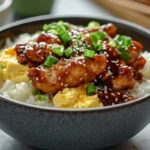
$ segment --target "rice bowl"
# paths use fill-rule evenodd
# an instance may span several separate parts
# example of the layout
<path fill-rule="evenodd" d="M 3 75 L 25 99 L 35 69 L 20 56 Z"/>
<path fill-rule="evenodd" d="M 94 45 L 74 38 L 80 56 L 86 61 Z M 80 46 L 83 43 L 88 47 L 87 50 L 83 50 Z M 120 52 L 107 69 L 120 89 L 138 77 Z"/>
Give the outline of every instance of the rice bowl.
<path fill-rule="evenodd" d="M 5 83 L 1 81 L 1 85 L 0 94 L 5 97 L 21 101 L 27 103 L 35 105 L 39 105 L 43 106 L 54 107 L 53 98 L 55 96 L 47 94 L 45 95 L 45 99 L 44 101 L 40 101 L 38 100 L 38 96 L 33 94 L 33 90 L 35 89 L 32 84 L 31 81 L 25 82 L 20 82 L 18 83 L 12 80 L 8 80 L 8 78 Z M 150 60 L 150 53 L 148 52 L 143 52 L 142 55 L 146 60 L 146 63 L 143 69 L 140 70 L 143 76 L 142 81 L 136 82 L 136 83 L 133 89 L 129 89 L 128 92 L 136 98 L 136 99 L 147 95 L 150 93 L 149 86 L 150 82 L 150 78 L 149 74 L 150 70 L 148 66 L 149 66 Z M 25 43 L 29 41 L 31 41 L 39 36 L 39 34 L 32 35 L 28 34 L 23 34 L 17 37 L 14 42 L 11 42 L 9 38 L 7 40 L 6 44 L 3 49 L 6 49 L 12 47 L 17 44 L 20 43 Z M 97 105 L 93 104 L 92 103 L 91 107 L 95 107 L 100 106 L 98 107 L 103 107 L 103 104 L 101 103 Z M 82 108 L 83 107 L 84 109 L 84 106 L 77 106 Z M 70 106 L 66 106 L 69 108 L 70 108 Z M 76 108 L 75 106 L 74 108 Z"/>

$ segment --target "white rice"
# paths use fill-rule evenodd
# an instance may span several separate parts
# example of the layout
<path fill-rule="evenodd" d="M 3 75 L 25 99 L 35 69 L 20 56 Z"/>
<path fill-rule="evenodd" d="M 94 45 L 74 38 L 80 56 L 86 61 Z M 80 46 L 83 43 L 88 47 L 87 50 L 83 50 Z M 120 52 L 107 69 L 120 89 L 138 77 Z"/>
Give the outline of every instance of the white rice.
<path fill-rule="evenodd" d="M 46 100 L 44 101 L 38 101 L 38 97 L 32 94 L 33 89 L 34 89 L 31 83 L 30 82 L 26 83 L 27 82 L 15 83 L 14 81 L 8 80 L 4 83 L 5 84 L 1 83 L 0 88 L 0 95 L 13 99 L 27 103 L 29 103 L 34 105 L 51 106 L 49 107 L 53 106 L 52 102 L 52 98 L 49 97 L 49 95 L 46 95 Z M 145 66 L 141 71 L 143 75 L 143 79 L 142 82 L 136 82 L 135 86 L 133 89 L 127 90 L 136 98 L 137 98 L 150 94 L 150 57 L 150 53 L 149 52 L 145 52 L 141 55 L 143 55 L 147 62 L 146 62 Z M 9 38 L 6 40 L 6 44 L 4 48 L 4 49 L 7 48 L 11 47 L 18 43 L 22 43 L 35 39 L 38 34 L 32 36 L 28 34 L 21 34 L 13 43 Z"/>

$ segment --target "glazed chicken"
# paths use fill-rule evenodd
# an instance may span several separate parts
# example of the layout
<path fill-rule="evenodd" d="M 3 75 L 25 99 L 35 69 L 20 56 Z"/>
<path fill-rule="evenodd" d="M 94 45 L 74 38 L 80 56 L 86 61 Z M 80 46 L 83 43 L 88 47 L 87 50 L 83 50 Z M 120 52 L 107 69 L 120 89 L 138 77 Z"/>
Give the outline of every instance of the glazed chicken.
<path fill-rule="evenodd" d="M 52 94 L 57 92 L 65 87 L 73 87 L 81 83 L 87 83 L 91 81 L 96 78 L 96 76 L 102 73 L 106 68 L 107 63 L 106 62 L 106 58 L 103 56 L 96 55 L 93 60 L 92 60 L 88 58 L 80 57 L 72 59 L 67 60 L 61 60 L 51 68 L 50 69 L 46 68 L 31 68 L 29 71 L 29 79 L 32 80 L 33 85 L 39 90 L 44 91 L 42 92 L 47 93 Z"/>
<path fill-rule="evenodd" d="M 83 84 L 93 83 L 96 87 L 96 91 L 100 100 L 105 105 L 109 105 L 121 103 L 132 100 L 135 98 L 127 92 L 127 89 L 131 89 L 134 87 L 136 80 L 141 80 L 142 76 L 139 71 L 139 70 L 143 68 L 146 62 L 144 58 L 139 54 L 143 51 L 143 46 L 139 43 L 126 36 L 121 36 L 117 37 L 117 27 L 113 24 L 109 24 L 96 27 L 88 27 L 84 28 L 70 24 L 66 27 L 66 23 L 65 25 L 59 26 L 56 25 L 52 30 L 58 29 L 56 33 L 52 33 L 50 28 L 50 31 L 41 32 L 37 38 L 33 42 L 29 42 L 24 44 L 17 44 L 15 49 L 19 63 L 23 64 L 27 64 L 30 68 L 28 74 L 29 78 L 32 82 L 33 86 L 38 90 L 44 93 L 49 94 L 55 94 L 60 91 L 67 87 L 75 87 L 79 86 Z M 50 62 L 46 62 L 48 57 L 55 57 Z M 53 63 L 50 65 L 48 64 Z"/>

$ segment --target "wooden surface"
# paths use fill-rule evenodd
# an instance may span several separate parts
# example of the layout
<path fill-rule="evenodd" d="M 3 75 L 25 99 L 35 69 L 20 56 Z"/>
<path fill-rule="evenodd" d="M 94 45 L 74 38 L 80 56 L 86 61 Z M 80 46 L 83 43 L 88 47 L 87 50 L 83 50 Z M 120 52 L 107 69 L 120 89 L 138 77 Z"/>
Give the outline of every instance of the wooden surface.
<path fill-rule="evenodd" d="M 138 1 L 128 0 L 92 0 L 95 2 L 99 5 L 106 9 L 118 17 L 122 18 L 123 19 L 128 20 L 132 22 L 136 23 L 150 29 L 150 6 L 142 3 L 136 2 Z"/>

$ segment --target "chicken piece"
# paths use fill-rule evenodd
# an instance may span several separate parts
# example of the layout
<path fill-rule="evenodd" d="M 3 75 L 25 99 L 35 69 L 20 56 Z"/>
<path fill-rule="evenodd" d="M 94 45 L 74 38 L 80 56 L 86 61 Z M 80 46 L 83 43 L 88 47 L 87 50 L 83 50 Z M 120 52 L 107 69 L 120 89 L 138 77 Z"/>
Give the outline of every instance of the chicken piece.
<path fill-rule="evenodd" d="M 134 69 L 135 71 L 136 69 L 136 72 L 140 70 L 141 68 L 142 70 L 145 65 L 146 61 L 144 57 L 140 56 L 134 61 L 135 62 L 131 65 Z"/>
<path fill-rule="evenodd" d="M 37 43 L 44 42 L 48 44 L 57 44 L 61 45 L 62 43 L 62 42 L 59 38 L 59 37 L 51 33 L 47 33 L 43 32 L 37 37 L 37 40 L 35 41 L 39 42 Z"/>
<path fill-rule="evenodd" d="M 39 63 L 43 63 L 45 59 L 48 55 L 53 54 L 51 53 L 52 49 L 52 45 L 47 44 L 44 42 L 37 43 L 35 42 L 28 42 L 30 43 L 22 44 L 17 44 L 15 48 L 15 50 L 17 54 L 17 58 L 19 62 L 19 63 L 23 64 L 27 64 L 29 61 L 29 63 L 34 62 Z"/>
<path fill-rule="evenodd" d="M 31 68 L 28 75 L 30 80 L 31 80 L 34 87 L 39 90 L 45 93 L 53 94 L 61 90 L 65 87 L 73 87 L 81 83 L 86 83 L 90 82 L 94 79 L 95 79 L 97 75 L 101 74 L 105 69 L 107 64 L 106 59 L 104 56 L 95 55 L 93 59 L 81 57 L 70 59 L 63 59 L 58 62 L 49 69 L 47 68 L 42 69 L 36 68 Z"/>
<path fill-rule="evenodd" d="M 89 32 L 87 33 L 95 32 L 99 30 L 103 30 L 105 32 L 111 37 L 112 37 L 112 38 L 116 36 L 117 29 L 115 25 L 110 23 L 109 24 L 103 25 L 102 25 L 99 27 L 88 27 L 84 29 L 84 32 Z"/>
<path fill-rule="evenodd" d="M 112 80 L 112 86 L 114 90 L 122 90 L 128 88 L 129 88 L 129 89 L 134 87 L 135 83 L 135 81 L 133 77 L 133 68 L 128 66 L 120 66 L 119 69 L 119 75 L 113 79 Z"/>
<path fill-rule="evenodd" d="M 128 48 L 128 52 L 131 57 L 126 63 L 127 65 L 128 63 L 128 65 L 133 63 L 139 56 L 143 49 L 143 47 L 139 42 L 132 40 L 132 45 Z"/>
<path fill-rule="evenodd" d="M 116 91 L 112 89 L 107 87 L 107 86 L 103 87 L 102 86 L 99 90 L 98 88 L 98 95 L 100 102 L 102 102 L 104 106 L 112 105 L 116 104 L 120 104 L 125 102 L 134 100 L 135 98 L 128 93 L 124 91 Z"/>

